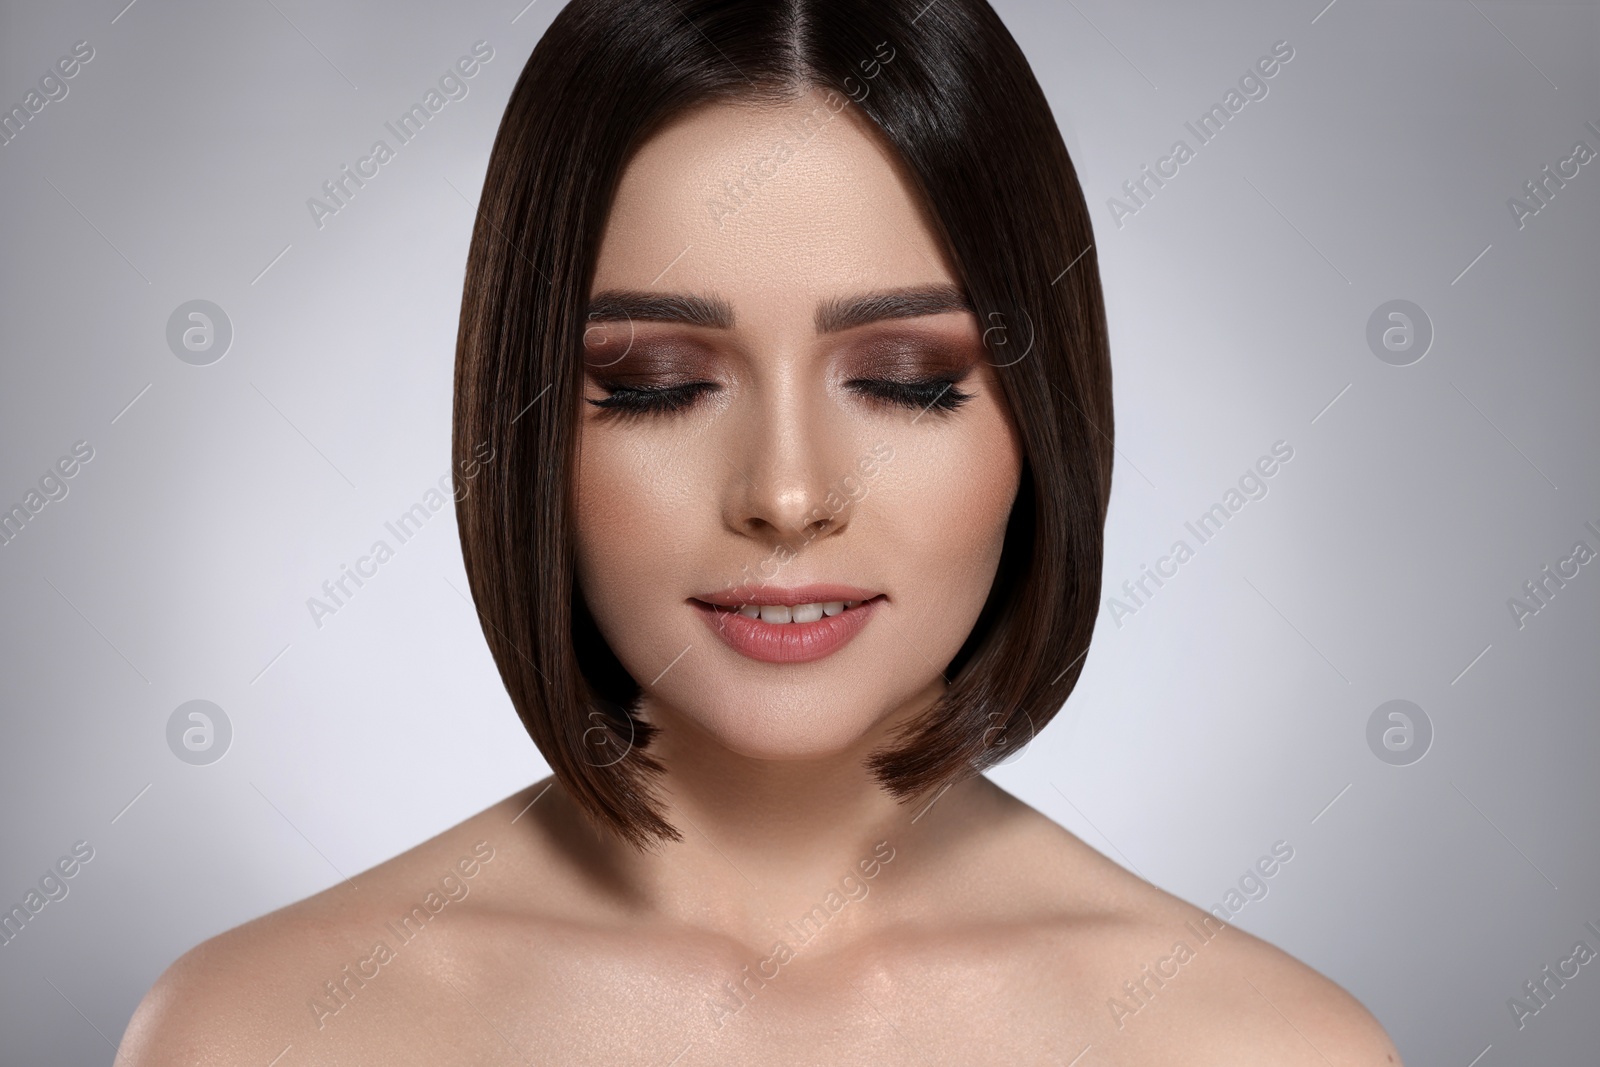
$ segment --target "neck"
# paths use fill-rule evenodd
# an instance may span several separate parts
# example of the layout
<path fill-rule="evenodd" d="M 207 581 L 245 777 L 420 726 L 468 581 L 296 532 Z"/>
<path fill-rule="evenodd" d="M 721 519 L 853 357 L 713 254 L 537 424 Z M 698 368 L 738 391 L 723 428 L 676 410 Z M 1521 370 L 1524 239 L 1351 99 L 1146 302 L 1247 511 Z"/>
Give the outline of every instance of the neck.
<path fill-rule="evenodd" d="M 799 936 L 793 922 L 806 915 L 830 916 L 829 930 L 865 932 L 885 919 L 934 877 L 935 861 L 959 853 L 958 838 L 985 831 L 984 820 L 967 817 L 1000 792 L 981 775 L 932 788 L 903 802 L 889 793 L 864 766 L 867 755 L 885 746 L 913 710 L 896 716 L 844 751 L 806 758 L 757 758 L 734 752 L 667 709 L 652 708 L 649 720 L 660 729 L 649 750 L 667 769 L 654 785 L 664 815 L 684 839 L 641 852 L 607 834 L 597 842 L 622 900 L 653 916 L 720 933 L 750 946 L 769 947 L 775 939 Z M 876 899 L 871 907 L 843 907 L 870 894 Z M 813 933 L 816 923 L 801 925 Z"/>

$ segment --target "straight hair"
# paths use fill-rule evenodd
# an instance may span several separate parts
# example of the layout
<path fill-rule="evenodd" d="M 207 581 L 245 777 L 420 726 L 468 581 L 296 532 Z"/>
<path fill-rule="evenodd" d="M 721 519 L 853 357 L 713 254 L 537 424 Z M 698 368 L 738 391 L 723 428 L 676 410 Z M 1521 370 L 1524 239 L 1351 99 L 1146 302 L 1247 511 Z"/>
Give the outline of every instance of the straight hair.
<path fill-rule="evenodd" d="M 772 104 L 822 89 L 833 110 L 857 106 L 897 154 L 975 312 L 1024 449 L 1022 476 L 993 586 L 970 635 L 946 669 L 947 691 L 866 763 L 882 786 L 903 802 L 992 766 L 1023 746 L 1060 710 L 1082 670 L 1095 624 L 1113 459 L 1112 391 L 1106 324 L 1090 219 L 1078 179 L 1045 97 L 1015 40 L 985 0 L 572 0 L 552 21 L 513 88 L 491 152 L 468 256 L 458 337 L 453 418 L 453 469 L 481 468 L 456 503 L 465 566 L 486 639 L 515 709 L 557 778 L 594 822 L 641 848 L 682 837 L 664 817 L 652 784 L 664 768 L 648 751 L 654 728 L 635 714 L 642 691 L 602 638 L 575 582 L 574 480 L 586 306 L 611 203 L 630 156 L 655 130 L 687 109 L 713 103 Z"/>

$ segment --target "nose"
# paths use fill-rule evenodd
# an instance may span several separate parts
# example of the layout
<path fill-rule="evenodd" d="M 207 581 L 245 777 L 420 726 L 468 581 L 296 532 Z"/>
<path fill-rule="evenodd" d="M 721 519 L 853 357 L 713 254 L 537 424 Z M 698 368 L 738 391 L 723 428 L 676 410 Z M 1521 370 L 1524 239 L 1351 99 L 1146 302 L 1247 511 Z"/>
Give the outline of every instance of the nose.
<path fill-rule="evenodd" d="M 841 484 L 841 476 L 850 472 L 841 465 L 840 449 L 827 428 L 821 409 L 810 411 L 793 395 L 750 406 L 734 424 L 722 447 L 729 466 L 724 516 L 727 527 L 770 548 L 784 543 L 791 548 L 842 532 L 848 522 L 851 499 Z"/>

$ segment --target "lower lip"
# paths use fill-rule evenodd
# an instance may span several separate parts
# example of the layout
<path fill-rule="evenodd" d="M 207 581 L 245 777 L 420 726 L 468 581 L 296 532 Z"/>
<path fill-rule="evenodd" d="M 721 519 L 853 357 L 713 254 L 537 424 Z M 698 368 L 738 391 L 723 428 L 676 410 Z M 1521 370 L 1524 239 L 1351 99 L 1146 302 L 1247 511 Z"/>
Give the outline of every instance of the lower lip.
<path fill-rule="evenodd" d="M 768 623 L 741 614 L 738 610 L 718 608 L 697 600 L 690 601 L 715 634 L 741 655 L 764 662 L 789 664 L 809 662 L 826 657 L 844 646 L 865 626 L 883 599 L 880 595 L 834 615 L 806 623 Z"/>

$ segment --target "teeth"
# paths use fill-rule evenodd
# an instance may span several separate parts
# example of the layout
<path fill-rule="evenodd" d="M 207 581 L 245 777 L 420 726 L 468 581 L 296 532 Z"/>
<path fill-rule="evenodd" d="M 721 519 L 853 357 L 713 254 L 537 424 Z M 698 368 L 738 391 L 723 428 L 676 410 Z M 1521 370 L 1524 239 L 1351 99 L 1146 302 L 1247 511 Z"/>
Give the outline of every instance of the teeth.
<path fill-rule="evenodd" d="M 746 617 L 774 624 L 815 622 L 826 616 L 832 617 L 858 605 L 860 601 L 847 600 L 839 601 L 793 605 L 742 605 L 737 611 Z"/>

